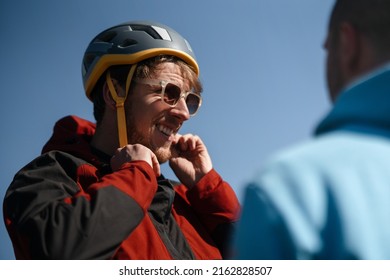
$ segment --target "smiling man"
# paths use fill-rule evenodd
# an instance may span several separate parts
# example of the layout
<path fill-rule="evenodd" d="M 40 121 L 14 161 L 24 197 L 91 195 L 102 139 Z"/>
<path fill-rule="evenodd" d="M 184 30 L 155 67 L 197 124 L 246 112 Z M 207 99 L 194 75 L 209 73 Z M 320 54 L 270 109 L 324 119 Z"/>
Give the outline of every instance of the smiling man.
<path fill-rule="evenodd" d="M 74 116 L 67 116 L 56 123 L 53 135 L 43 149 L 42 155 L 18 172 L 7 192 L 4 203 L 4 213 L 7 228 L 13 243 L 16 259 L 220 259 L 224 257 L 231 230 L 236 221 L 239 209 L 239 203 L 233 190 L 214 170 L 206 147 L 199 137 L 191 134 L 181 136 L 178 132 L 184 122 L 197 113 L 202 101 L 202 86 L 198 78 L 199 68 L 188 42 L 172 29 L 161 24 L 149 22 L 129 22 L 104 30 L 92 40 L 85 53 L 83 61 L 83 78 L 86 95 L 93 102 L 96 124 Z M 160 171 L 160 164 L 168 161 L 180 182 L 175 182 L 164 178 Z"/>

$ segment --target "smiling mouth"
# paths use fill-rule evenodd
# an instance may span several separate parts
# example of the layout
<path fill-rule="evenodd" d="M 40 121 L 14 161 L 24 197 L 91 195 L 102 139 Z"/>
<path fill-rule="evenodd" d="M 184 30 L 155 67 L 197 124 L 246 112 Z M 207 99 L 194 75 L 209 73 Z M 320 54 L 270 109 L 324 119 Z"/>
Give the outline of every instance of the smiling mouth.
<path fill-rule="evenodd" d="M 174 134 L 175 132 L 174 130 L 163 125 L 159 124 L 158 126 L 157 124 L 157 129 L 163 134 L 169 137 L 170 136 Z"/>

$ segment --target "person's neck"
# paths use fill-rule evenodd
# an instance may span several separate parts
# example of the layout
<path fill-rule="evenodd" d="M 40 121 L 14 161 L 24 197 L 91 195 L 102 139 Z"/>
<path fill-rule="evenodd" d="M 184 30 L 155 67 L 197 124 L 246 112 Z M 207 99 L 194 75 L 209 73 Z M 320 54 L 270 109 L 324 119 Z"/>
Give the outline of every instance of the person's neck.
<path fill-rule="evenodd" d="M 384 61 L 386 62 L 376 64 L 370 68 L 367 68 L 367 70 L 363 72 L 350 81 L 346 86 L 343 91 L 346 91 L 362 83 L 383 72 L 390 70 L 390 61 Z"/>
<path fill-rule="evenodd" d="M 117 133 L 116 131 L 113 131 L 112 126 L 108 126 L 103 124 L 100 124 L 96 129 L 95 133 L 92 139 L 91 144 L 95 149 L 99 150 L 104 153 L 111 156 L 114 155 L 115 152 L 118 146 L 118 142 Z"/>

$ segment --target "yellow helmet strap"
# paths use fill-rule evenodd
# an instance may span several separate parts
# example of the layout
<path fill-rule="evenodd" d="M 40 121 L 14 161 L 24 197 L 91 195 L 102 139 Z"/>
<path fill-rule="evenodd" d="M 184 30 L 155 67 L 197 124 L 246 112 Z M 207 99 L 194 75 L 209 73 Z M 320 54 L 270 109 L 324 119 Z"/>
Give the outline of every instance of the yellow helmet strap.
<path fill-rule="evenodd" d="M 110 71 L 107 71 L 106 77 L 106 81 L 112 97 L 116 104 L 117 116 L 118 129 L 119 143 L 119 147 L 123 147 L 128 144 L 127 131 L 125 112 L 124 106 L 128 93 L 133 75 L 135 71 L 137 64 L 133 64 L 128 74 L 126 81 L 126 85 L 125 96 L 118 96 L 117 91 L 116 91 L 111 78 Z"/>

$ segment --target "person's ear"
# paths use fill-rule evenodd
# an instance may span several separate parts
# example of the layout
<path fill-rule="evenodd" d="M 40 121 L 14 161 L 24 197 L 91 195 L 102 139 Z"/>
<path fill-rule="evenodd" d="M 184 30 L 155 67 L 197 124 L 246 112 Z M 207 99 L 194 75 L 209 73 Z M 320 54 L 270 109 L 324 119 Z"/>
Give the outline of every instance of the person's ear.
<path fill-rule="evenodd" d="M 361 49 L 361 45 L 360 34 L 352 24 L 347 22 L 343 22 L 340 26 L 339 38 L 340 46 L 340 59 L 343 67 L 348 73 L 356 71 L 359 61 Z"/>
<path fill-rule="evenodd" d="M 107 83 L 108 82 L 105 82 L 103 88 L 103 95 L 105 103 L 113 109 L 117 108 L 116 107 L 115 99 L 114 99 L 110 90 L 110 88 Z M 116 92 L 116 93 L 113 94 L 116 95 L 120 97 L 124 97 L 125 95 L 125 91 L 123 87 L 121 86 L 120 85 L 118 81 L 114 79 L 112 79 L 112 83 Z"/>
<path fill-rule="evenodd" d="M 103 88 L 103 96 L 106 106 L 107 106 L 114 110 L 116 109 L 116 106 L 115 101 L 112 96 L 108 86 L 107 83 L 108 82 L 105 82 Z"/>

